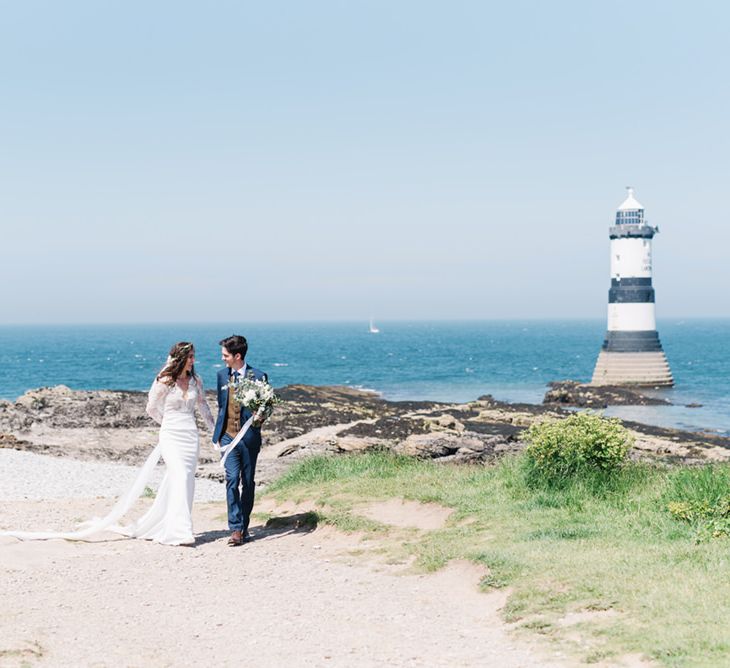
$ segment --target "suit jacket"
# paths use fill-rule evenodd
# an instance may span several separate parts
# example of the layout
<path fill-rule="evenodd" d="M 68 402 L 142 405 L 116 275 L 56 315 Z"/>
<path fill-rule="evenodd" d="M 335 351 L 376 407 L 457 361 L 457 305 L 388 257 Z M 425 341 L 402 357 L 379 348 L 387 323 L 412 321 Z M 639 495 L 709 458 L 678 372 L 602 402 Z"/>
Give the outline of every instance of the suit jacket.
<path fill-rule="evenodd" d="M 223 435 L 225 431 L 229 389 L 229 384 L 232 372 L 229 368 L 224 368 L 219 371 L 217 375 L 217 391 L 218 415 L 212 439 L 213 443 L 218 443 Z M 256 427 L 252 425 L 243 437 L 243 441 L 246 445 L 251 446 L 261 445 L 261 434 L 260 427 Z M 252 376 L 256 380 L 268 380 L 267 375 L 263 372 L 246 364 L 245 373 L 248 378 Z M 242 425 L 252 416 L 252 412 L 242 407 L 241 406 L 240 421 Z"/>

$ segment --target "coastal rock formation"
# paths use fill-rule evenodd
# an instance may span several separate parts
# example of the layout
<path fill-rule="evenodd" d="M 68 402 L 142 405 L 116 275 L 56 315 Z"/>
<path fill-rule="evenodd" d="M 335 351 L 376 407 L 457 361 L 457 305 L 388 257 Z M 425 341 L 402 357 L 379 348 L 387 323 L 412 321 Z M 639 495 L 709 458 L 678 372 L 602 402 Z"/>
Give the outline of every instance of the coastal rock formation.
<path fill-rule="evenodd" d="M 264 433 L 264 445 L 260 461 L 270 468 L 272 475 L 283 468 L 285 459 L 295 460 L 312 454 L 340 453 L 378 449 L 443 461 L 488 461 L 501 453 L 521 447 L 519 435 L 530 420 L 528 414 L 502 406 L 488 397 L 463 405 L 432 402 L 388 402 L 374 393 L 343 387 L 318 387 L 295 385 L 276 390 L 283 401 L 268 421 Z M 135 464 L 143 461 L 156 441 L 158 427 L 145 413 L 146 393 L 130 391 L 76 391 L 63 386 L 30 390 L 14 402 L 0 401 L 0 446 L 84 460 L 120 461 Z M 216 455 L 208 445 L 210 436 L 201 422 L 201 474 L 216 479 L 223 479 Z M 209 392 L 206 398 L 215 413 L 215 393 Z"/>
<path fill-rule="evenodd" d="M 12 447 L 39 453 L 85 460 L 107 460 L 136 464 L 144 460 L 157 439 L 157 425 L 145 413 L 146 393 L 122 391 L 76 391 L 62 385 L 28 391 L 14 402 L 0 401 L 0 447 Z"/>
<path fill-rule="evenodd" d="M 550 390 L 546 392 L 542 404 L 551 405 L 562 405 L 589 408 L 605 408 L 609 406 L 626 405 L 671 405 L 671 402 L 661 398 L 649 396 L 634 388 L 606 385 L 598 386 L 583 384 L 573 381 L 559 381 L 549 383 Z"/>
<path fill-rule="evenodd" d="M 63 385 L 53 387 L 43 388 L 28 391 L 13 404 L 6 401 L 0 402 L 0 429 L 6 429 L 10 423 L 16 428 L 28 429 L 35 423 L 42 423 L 49 427 L 62 428 L 134 428 L 153 424 L 152 420 L 145 414 L 146 394 L 138 392 L 118 391 L 75 391 Z"/>
<path fill-rule="evenodd" d="M 315 454 L 339 454 L 378 449 L 439 462 L 484 463 L 523 447 L 522 434 L 535 421 L 569 414 L 561 405 L 602 407 L 609 403 L 662 402 L 625 388 L 593 388 L 574 383 L 555 383 L 541 405 L 504 403 L 486 395 L 465 404 L 384 400 L 375 393 L 343 387 L 286 386 L 276 391 L 283 400 L 263 429 L 263 447 L 259 458 L 258 481 L 264 484 L 278 476 L 290 463 Z M 76 391 L 63 386 L 28 391 L 15 402 L 0 401 L 0 448 L 11 448 L 83 460 L 114 461 L 136 464 L 143 462 L 157 439 L 158 427 L 145 413 L 146 393 L 127 391 Z M 687 461 L 730 460 L 730 438 L 624 422 L 637 438 L 633 456 Z M 223 473 L 202 422 L 199 475 L 223 481 Z M 209 392 L 206 398 L 215 413 L 215 393 Z"/>
<path fill-rule="evenodd" d="M 286 403 L 271 418 L 266 430 L 266 442 L 278 449 L 280 457 L 301 456 L 318 453 L 339 453 L 380 449 L 406 455 L 446 461 L 488 461 L 503 452 L 521 447 L 518 436 L 524 428 L 495 418 L 484 410 L 490 407 L 490 397 L 467 404 L 410 401 L 390 402 L 373 393 L 344 387 L 317 387 L 298 385 L 277 390 Z"/>

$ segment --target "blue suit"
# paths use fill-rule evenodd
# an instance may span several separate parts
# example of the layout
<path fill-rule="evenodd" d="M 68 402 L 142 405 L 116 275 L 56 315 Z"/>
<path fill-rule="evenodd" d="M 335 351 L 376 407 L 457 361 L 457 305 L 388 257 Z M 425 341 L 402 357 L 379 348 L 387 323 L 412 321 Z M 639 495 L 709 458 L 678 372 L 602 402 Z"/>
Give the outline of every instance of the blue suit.
<path fill-rule="evenodd" d="M 226 492 L 228 511 L 228 524 L 231 531 L 240 531 L 246 535 L 254 502 L 255 486 L 255 471 L 257 459 L 261 446 L 261 429 L 252 425 L 241 440 L 229 454 L 225 462 Z M 232 370 L 226 368 L 220 370 L 217 375 L 217 397 L 219 410 L 212 440 L 224 447 L 234 439 L 225 433 L 229 392 L 229 386 Z M 267 380 L 267 375 L 259 370 L 247 365 L 243 370 L 246 376 L 259 380 Z M 241 407 L 240 424 L 242 425 L 252 416 L 251 412 Z"/>

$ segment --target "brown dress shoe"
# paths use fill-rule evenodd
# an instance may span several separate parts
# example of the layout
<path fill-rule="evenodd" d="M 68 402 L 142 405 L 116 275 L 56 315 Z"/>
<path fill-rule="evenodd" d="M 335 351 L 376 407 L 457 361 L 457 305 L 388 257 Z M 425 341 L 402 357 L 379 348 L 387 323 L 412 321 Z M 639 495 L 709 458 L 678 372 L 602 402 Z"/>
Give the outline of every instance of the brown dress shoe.
<path fill-rule="evenodd" d="M 243 537 L 241 531 L 236 530 L 232 532 L 232 533 L 228 540 L 228 546 L 239 546 L 243 544 Z"/>

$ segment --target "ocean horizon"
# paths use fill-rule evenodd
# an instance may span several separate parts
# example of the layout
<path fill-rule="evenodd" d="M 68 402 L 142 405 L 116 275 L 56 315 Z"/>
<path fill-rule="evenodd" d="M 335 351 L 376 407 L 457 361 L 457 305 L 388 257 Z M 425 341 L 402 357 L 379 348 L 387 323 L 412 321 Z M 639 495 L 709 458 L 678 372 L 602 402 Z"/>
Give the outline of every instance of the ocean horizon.
<path fill-rule="evenodd" d="M 540 403 L 549 382 L 568 379 L 588 383 L 606 331 L 605 319 L 576 319 L 542 320 L 517 320 L 376 321 L 380 333 L 370 334 L 367 321 L 321 321 L 299 322 L 13 325 L 0 325 L 0 398 L 13 401 L 29 389 L 62 384 L 80 390 L 118 389 L 146 391 L 165 360 L 169 347 L 178 340 L 192 340 L 196 346 L 196 369 L 209 389 L 214 385 L 216 373 L 222 366 L 218 341 L 231 333 L 242 333 L 250 341 L 247 362 L 267 372 L 273 384 L 343 385 L 375 391 L 388 400 L 431 400 L 462 403 L 489 393 L 502 401 Z M 671 401 L 674 406 L 612 407 L 604 413 L 651 424 L 730 435 L 730 363 L 726 354 L 730 344 L 730 318 L 678 318 L 658 320 L 658 331 L 675 379 L 675 388 L 651 391 Z M 703 404 L 692 409 L 686 404 Z"/>

